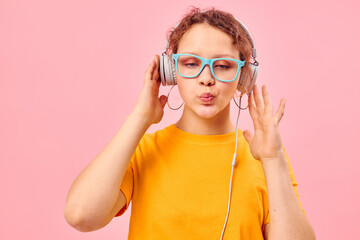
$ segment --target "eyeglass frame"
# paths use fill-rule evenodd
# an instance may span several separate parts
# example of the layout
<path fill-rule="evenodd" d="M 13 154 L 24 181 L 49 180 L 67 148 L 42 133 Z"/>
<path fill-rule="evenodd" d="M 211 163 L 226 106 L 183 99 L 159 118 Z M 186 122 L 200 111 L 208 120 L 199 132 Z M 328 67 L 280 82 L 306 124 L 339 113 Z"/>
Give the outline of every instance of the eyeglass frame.
<path fill-rule="evenodd" d="M 206 65 L 209 65 L 212 74 L 218 81 L 225 82 L 231 82 L 237 79 L 238 76 L 241 68 L 245 65 L 245 61 L 229 58 L 219 58 L 209 59 L 201 57 L 196 55 L 183 53 L 178 53 L 180 54 L 172 54 L 172 58 L 175 62 L 176 70 L 179 75 L 186 78 L 194 78 L 200 75 Z M 219 61 L 217 60 L 230 60 L 235 61 L 238 65 L 238 69 L 235 77 L 231 80 L 222 80 L 216 77 L 216 76 L 214 73 L 213 68 L 212 66 L 215 61 Z M 178 58 L 183 55 L 188 56 L 196 57 L 202 61 L 202 65 L 200 70 L 199 73 L 193 76 L 187 76 L 180 74 L 178 67 Z"/>

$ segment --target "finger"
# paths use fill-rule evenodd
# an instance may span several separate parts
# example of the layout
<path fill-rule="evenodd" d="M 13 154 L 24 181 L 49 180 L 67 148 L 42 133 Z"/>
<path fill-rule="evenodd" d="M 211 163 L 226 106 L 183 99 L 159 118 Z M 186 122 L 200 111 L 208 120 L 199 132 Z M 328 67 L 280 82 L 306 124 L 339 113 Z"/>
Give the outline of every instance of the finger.
<path fill-rule="evenodd" d="M 153 71 L 152 79 L 156 81 L 158 80 L 160 75 L 159 74 L 159 64 L 160 58 L 159 60 L 159 55 L 156 55 L 154 56 L 155 64 Z"/>
<path fill-rule="evenodd" d="M 265 85 L 263 85 L 262 90 L 262 94 L 264 101 L 264 111 L 267 113 L 271 113 L 272 116 L 273 113 L 273 107 L 269 93 L 267 89 L 267 86 Z"/>
<path fill-rule="evenodd" d="M 164 108 L 165 105 L 167 101 L 167 96 L 163 95 L 162 94 L 159 98 L 162 108 Z"/>
<path fill-rule="evenodd" d="M 248 97 L 248 101 L 249 109 L 251 108 L 256 111 L 257 110 L 256 107 L 255 103 L 254 96 L 253 92 L 251 92 Z"/>
<path fill-rule="evenodd" d="M 282 118 L 284 114 L 284 112 L 286 100 L 285 98 L 282 98 L 280 102 L 279 107 L 275 115 L 275 119 L 277 123 L 278 125 L 279 123 Z"/>
<path fill-rule="evenodd" d="M 254 89 L 254 96 L 256 107 L 258 111 L 258 113 L 262 113 L 264 110 L 264 103 L 258 87 L 257 84 L 255 84 Z"/>
<path fill-rule="evenodd" d="M 160 79 L 159 81 L 156 81 L 157 85 L 157 88 L 159 88 L 161 83 Z"/>
<path fill-rule="evenodd" d="M 151 81 L 153 71 L 153 67 L 155 63 L 154 58 L 149 65 L 145 72 L 145 76 L 144 78 L 146 79 L 144 79 L 147 83 L 147 81 Z"/>
<path fill-rule="evenodd" d="M 249 130 L 245 130 L 243 133 L 244 136 L 246 140 L 249 144 L 250 145 L 252 141 L 253 137 L 253 135 Z"/>
<path fill-rule="evenodd" d="M 258 113 L 256 107 L 254 97 L 252 92 L 249 96 L 248 105 L 249 103 L 249 112 L 251 117 L 253 121 L 254 129 L 256 130 L 258 129 L 260 125 L 259 124 L 259 118 Z"/>
<path fill-rule="evenodd" d="M 150 67 L 150 74 L 151 80 L 154 80 L 154 76 L 156 72 L 155 70 L 156 68 L 156 60 L 155 56 L 154 56 L 152 61 L 149 67 Z"/>

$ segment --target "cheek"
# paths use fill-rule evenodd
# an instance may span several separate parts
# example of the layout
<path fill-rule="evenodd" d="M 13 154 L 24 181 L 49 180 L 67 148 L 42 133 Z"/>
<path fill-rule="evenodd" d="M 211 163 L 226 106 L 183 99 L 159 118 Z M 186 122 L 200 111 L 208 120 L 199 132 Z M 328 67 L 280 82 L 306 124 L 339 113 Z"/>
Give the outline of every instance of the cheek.
<path fill-rule="evenodd" d="M 183 80 L 184 79 L 179 79 L 177 84 L 178 86 L 179 91 L 180 95 L 181 96 L 183 100 L 185 100 L 189 98 L 193 95 L 194 95 L 193 91 L 194 87 L 191 86 L 191 81 L 190 83 L 189 79 Z"/>
<path fill-rule="evenodd" d="M 223 95 L 230 99 L 236 94 L 237 84 L 237 80 L 236 82 L 226 83 L 222 86 L 222 89 Z"/>

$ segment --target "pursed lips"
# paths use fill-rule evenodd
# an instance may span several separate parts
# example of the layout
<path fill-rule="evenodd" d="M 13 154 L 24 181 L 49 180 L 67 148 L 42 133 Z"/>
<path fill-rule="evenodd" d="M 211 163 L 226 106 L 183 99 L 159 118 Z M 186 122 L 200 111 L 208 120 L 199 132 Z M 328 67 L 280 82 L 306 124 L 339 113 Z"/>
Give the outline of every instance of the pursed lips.
<path fill-rule="evenodd" d="M 209 92 L 205 92 L 207 93 L 202 93 L 200 96 L 200 98 L 204 104 L 208 104 L 212 102 L 214 98 L 214 95 Z"/>

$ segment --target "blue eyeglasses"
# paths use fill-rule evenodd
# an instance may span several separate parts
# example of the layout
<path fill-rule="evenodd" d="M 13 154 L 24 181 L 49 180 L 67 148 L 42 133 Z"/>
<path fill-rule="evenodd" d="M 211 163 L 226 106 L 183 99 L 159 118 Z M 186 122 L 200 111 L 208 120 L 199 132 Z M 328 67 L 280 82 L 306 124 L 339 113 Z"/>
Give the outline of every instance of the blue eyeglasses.
<path fill-rule="evenodd" d="M 206 65 L 209 65 L 211 71 L 213 76 L 218 80 L 224 82 L 230 82 L 234 81 L 238 77 L 241 67 L 244 67 L 245 61 L 240 60 L 228 58 L 220 58 L 208 59 L 200 57 L 195 55 L 189 54 L 173 54 L 172 57 L 175 62 L 177 73 L 181 76 L 187 78 L 194 78 L 198 76 L 202 71 Z"/>

